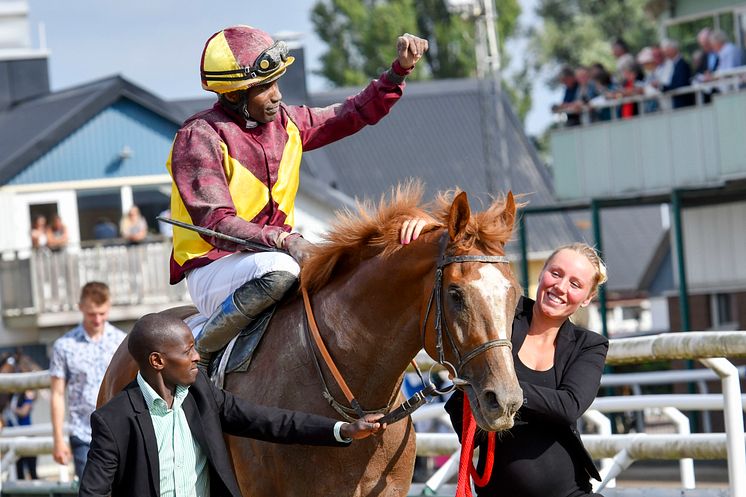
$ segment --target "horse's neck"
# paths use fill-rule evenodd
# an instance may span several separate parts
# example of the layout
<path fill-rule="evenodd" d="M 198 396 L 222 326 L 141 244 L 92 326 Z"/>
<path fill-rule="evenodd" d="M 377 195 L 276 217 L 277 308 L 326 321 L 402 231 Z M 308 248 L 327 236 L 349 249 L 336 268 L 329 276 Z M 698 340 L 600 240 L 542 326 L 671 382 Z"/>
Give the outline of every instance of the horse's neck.
<path fill-rule="evenodd" d="M 353 393 L 357 396 L 364 408 L 382 408 L 395 393 L 404 370 L 422 346 L 420 323 L 420 312 L 428 277 L 433 273 L 437 255 L 435 247 L 423 244 L 403 248 L 388 258 L 377 257 L 364 262 L 350 273 L 330 284 L 317 295 L 319 325 L 336 363 Z"/>

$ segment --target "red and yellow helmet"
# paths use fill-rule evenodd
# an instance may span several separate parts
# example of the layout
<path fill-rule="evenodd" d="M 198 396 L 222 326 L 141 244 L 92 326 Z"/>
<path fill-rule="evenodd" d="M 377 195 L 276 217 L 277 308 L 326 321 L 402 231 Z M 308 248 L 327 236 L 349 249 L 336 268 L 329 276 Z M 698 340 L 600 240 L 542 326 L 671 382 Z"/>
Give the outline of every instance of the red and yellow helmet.
<path fill-rule="evenodd" d="M 294 62 L 294 57 L 288 55 L 288 47 L 284 41 L 275 42 L 265 31 L 242 24 L 221 30 L 210 37 L 203 50 L 201 61 L 201 71 L 202 88 L 220 94 L 247 89 L 253 86 L 270 82 L 275 80 L 284 74 L 288 66 Z"/>

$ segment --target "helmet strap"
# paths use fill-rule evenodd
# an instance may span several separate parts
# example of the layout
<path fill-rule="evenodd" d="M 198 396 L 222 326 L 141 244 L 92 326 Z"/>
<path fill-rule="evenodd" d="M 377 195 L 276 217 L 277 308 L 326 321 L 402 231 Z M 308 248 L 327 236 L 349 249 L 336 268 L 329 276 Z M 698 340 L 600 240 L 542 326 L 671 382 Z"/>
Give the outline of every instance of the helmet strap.
<path fill-rule="evenodd" d="M 250 115 L 248 109 L 249 91 L 244 90 L 239 92 L 239 98 L 237 102 L 232 102 L 223 94 L 219 94 L 219 100 L 222 106 L 239 115 L 245 119 L 245 129 L 252 129 L 258 126 L 259 122 L 253 119 Z"/>

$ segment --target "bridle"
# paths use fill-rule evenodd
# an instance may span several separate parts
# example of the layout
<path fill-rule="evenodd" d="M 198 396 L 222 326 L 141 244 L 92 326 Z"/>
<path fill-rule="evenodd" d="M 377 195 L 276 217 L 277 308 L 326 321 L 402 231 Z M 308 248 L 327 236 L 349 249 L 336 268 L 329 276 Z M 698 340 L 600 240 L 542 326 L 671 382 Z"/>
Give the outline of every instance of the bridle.
<path fill-rule="evenodd" d="M 439 242 L 439 253 L 433 286 L 421 326 L 423 348 L 426 342 L 427 325 L 433 304 L 435 308 L 434 316 L 435 342 L 437 357 L 436 361 L 451 373 L 453 384 L 447 390 L 437 390 L 433 383 L 428 382 L 422 391 L 418 392 L 395 410 L 390 411 L 391 405 L 398 393 L 398 388 L 393 397 L 385 407 L 370 411 L 364 411 L 350 390 L 336 366 L 321 337 L 313 313 L 308 293 L 305 287 L 301 289 L 308 324 L 307 331 L 315 343 L 320 353 L 337 384 L 344 394 L 351 408 L 344 406 L 333 397 L 329 390 L 321 370 L 320 364 L 316 354 L 312 352 L 315 366 L 323 387 L 322 395 L 337 412 L 349 421 L 355 420 L 350 414 L 356 414 L 360 419 L 366 414 L 388 412 L 378 423 L 391 423 L 405 417 L 425 403 L 427 396 L 445 394 L 457 387 L 462 387 L 470 382 L 459 375 L 465 365 L 479 355 L 492 348 L 503 346 L 512 349 L 512 342 L 508 339 L 494 339 L 479 345 L 465 354 L 461 354 L 445 321 L 443 310 L 443 269 L 450 264 L 473 262 L 509 264 L 509 259 L 503 255 L 446 255 L 449 238 L 449 233 L 445 232 Z M 455 367 L 445 359 L 444 342 L 444 334 L 459 364 Z M 419 370 L 415 364 L 418 374 L 423 378 Z"/>
<path fill-rule="evenodd" d="M 454 386 L 459 387 L 469 383 L 460 374 L 464 366 L 479 355 L 492 348 L 502 346 L 512 349 L 511 339 L 496 339 L 487 341 L 462 355 L 459 350 L 444 318 L 443 307 L 443 272 L 445 267 L 451 264 L 468 262 L 497 263 L 509 264 L 509 259 L 503 255 L 462 255 L 450 256 L 446 254 L 446 250 L 449 237 L 446 231 L 439 241 L 440 248 L 433 287 L 422 324 L 422 341 L 425 346 L 427 326 L 431 309 L 435 303 L 434 325 L 435 333 L 435 344 L 437 356 L 436 362 L 450 371 Z M 446 336 L 452 351 L 457 359 L 458 363 L 455 367 L 446 360 L 443 342 L 444 335 Z"/>

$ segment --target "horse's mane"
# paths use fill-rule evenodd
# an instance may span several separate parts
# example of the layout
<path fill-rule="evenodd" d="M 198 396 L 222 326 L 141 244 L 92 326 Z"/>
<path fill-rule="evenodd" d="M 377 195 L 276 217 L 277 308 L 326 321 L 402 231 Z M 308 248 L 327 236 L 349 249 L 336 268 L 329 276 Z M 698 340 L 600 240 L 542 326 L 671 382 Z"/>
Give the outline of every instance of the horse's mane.
<path fill-rule="evenodd" d="M 311 257 L 304 262 L 300 278 L 301 286 L 312 292 L 319 290 L 330 280 L 337 269 L 346 264 L 357 263 L 376 256 L 387 257 L 402 248 L 400 241 L 400 228 L 405 219 L 424 218 L 429 222 L 423 233 L 447 226 L 451 204 L 460 190 L 453 190 L 439 193 L 429 206 L 422 205 L 422 183 L 410 182 L 392 189 L 388 196 L 382 196 L 378 203 L 367 201 L 357 202 L 355 211 L 347 209 L 339 212 L 329 232 L 323 236 L 323 241 L 313 251 Z M 454 248 L 467 250 L 475 246 L 488 254 L 504 254 L 504 245 L 509 239 L 513 229 L 513 223 L 504 223 L 501 216 L 505 208 L 505 198 L 499 198 L 485 211 L 472 214 L 462 234 L 454 243 Z"/>

